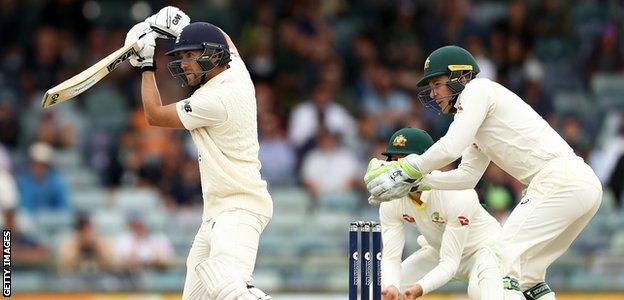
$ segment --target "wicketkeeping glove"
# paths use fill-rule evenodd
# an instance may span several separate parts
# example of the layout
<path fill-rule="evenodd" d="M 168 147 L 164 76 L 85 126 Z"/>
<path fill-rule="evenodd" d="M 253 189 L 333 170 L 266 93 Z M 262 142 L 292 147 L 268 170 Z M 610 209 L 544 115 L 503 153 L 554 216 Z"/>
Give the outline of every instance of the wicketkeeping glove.
<path fill-rule="evenodd" d="M 149 17 L 145 20 L 154 31 L 158 33 L 157 37 L 171 39 L 178 37 L 184 27 L 190 23 L 190 17 L 176 7 L 168 6 L 159 11 L 159 12 Z"/>
<path fill-rule="evenodd" d="M 154 57 L 154 52 L 156 44 L 155 40 L 157 33 L 153 31 L 148 22 L 140 22 L 132 27 L 126 36 L 125 45 L 131 44 L 137 41 L 137 45 L 135 48 L 136 54 L 131 56 L 129 59 L 131 65 L 143 69 L 149 69 L 153 70 L 155 68 Z"/>
<path fill-rule="evenodd" d="M 364 178 L 368 191 L 375 197 L 382 201 L 387 201 L 393 199 L 402 197 L 408 194 L 413 185 L 417 185 L 422 177 L 422 173 L 403 158 L 396 161 L 389 162 L 379 167 L 375 167 L 379 164 L 377 159 L 373 158 L 370 162 Z"/>

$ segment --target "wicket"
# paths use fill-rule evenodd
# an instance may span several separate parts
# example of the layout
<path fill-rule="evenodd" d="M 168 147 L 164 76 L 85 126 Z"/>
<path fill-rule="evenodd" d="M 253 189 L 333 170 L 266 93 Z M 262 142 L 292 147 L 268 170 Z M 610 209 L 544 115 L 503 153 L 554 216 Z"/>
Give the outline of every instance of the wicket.
<path fill-rule="evenodd" d="M 350 223 L 349 228 L 349 300 L 358 300 L 358 286 L 359 284 L 360 300 L 369 300 L 372 293 L 372 299 L 377 300 L 381 299 L 381 252 L 382 248 L 381 235 L 381 225 L 373 221 L 358 221 Z M 372 256 L 371 253 L 371 234 L 372 236 Z M 360 241 L 358 244 L 358 236 Z"/>

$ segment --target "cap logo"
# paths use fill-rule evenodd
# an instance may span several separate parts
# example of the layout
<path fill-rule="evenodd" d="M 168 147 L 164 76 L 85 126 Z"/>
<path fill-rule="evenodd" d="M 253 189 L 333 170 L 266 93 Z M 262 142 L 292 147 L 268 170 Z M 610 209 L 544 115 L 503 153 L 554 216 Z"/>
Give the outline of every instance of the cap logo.
<path fill-rule="evenodd" d="M 402 134 L 398 136 L 393 140 L 393 141 L 392 145 L 396 147 L 405 147 L 407 142 L 407 138 L 403 135 Z"/>
<path fill-rule="evenodd" d="M 424 70 L 427 71 L 429 68 L 430 62 L 430 58 L 428 57 L 425 62 L 424 66 Z"/>

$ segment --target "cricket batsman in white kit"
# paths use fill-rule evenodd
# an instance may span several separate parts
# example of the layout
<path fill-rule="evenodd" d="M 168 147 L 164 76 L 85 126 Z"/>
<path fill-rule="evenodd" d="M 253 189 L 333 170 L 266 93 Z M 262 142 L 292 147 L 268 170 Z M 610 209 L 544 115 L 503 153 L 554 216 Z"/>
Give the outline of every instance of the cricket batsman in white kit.
<path fill-rule="evenodd" d="M 365 176 L 367 187 L 371 194 L 381 199 L 389 199 L 405 196 L 410 188 L 409 182 L 424 189 L 452 190 L 474 188 L 491 161 L 525 185 L 526 192 L 505 223 L 500 237 L 506 260 L 511 262 L 506 273 L 507 288 L 521 290 L 526 299 L 555 299 L 554 293 L 545 282 L 546 270 L 551 263 L 564 253 L 597 211 L 602 198 L 602 186 L 593 170 L 572 149 L 555 130 L 518 96 L 501 85 L 488 79 L 474 78 L 480 70 L 472 55 L 464 49 L 456 46 L 446 46 L 436 50 L 426 59 L 423 78 L 419 82 L 419 98 L 427 106 L 433 107 L 445 114 L 454 114 L 454 119 L 446 134 L 422 155 L 411 155 L 376 169 L 369 170 Z M 439 173 L 429 173 L 461 157 L 461 163 L 457 169 Z M 518 291 L 517 300 L 521 297 Z"/>
<path fill-rule="evenodd" d="M 496 247 L 501 228 L 499 224 L 480 204 L 475 189 L 457 190 L 443 190 L 415 191 L 393 201 L 381 202 L 379 210 L 382 233 L 383 249 L 381 265 L 382 275 L 382 300 L 401 299 L 414 299 L 433 291 L 454 278 L 469 281 L 468 292 L 470 299 L 496 300 L 505 299 L 500 264 Z M 386 149 L 383 154 L 393 161 L 412 153 L 421 154 L 433 144 L 432 138 L 423 130 L 412 128 L 403 128 L 392 136 Z M 404 226 L 415 226 L 422 235 L 418 239 L 421 248 L 401 262 L 406 235 Z M 377 166 L 386 162 L 373 161 Z M 375 203 L 375 197 L 371 196 L 370 201 Z M 399 292 L 403 292 L 403 298 L 399 298 Z"/>
<path fill-rule="evenodd" d="M 204 203 L 202 223 L 192 245 L 187 261 L 187 270 L 182 299 L 199 299 L 222 300 L 239 299 L 271 299 L 268 295 L 252 285 L 252 277 L 260 236 L 272 216 L 272 201 L 267 189 L 267 183 L 260 178 L 259 146 L 257 138 L 256 102 L 254 86 L 245 65 L 229 37 L 217 27 L 209 23 L 199 22 L 188 24 L 191 20 L 177 8 L 167 7 L 145 21 L 134 26 L 126 36 L 126 44 L 140 39 L 139 50 L 131 59 L 131 64 L 142 69 L 141 95 L 146 119 L 150 125 L 189 130 L 199 154 L 198 160 Z M 169 105 L 162 105 L 155 78 L 155 64 L 153 58 L 156 37 L 169 36 L 176 38 L 173 50 L 166 54 L 175 57 L 168 65 L 171 74 L 194 91 L 190 97 Z"/>

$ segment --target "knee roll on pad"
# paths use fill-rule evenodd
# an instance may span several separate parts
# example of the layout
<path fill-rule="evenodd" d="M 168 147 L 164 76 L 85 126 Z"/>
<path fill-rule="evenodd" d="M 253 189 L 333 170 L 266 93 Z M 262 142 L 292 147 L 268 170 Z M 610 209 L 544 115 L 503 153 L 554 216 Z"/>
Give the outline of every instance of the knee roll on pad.
<path fill-rule="evenodd" d="M 253 286 L 246 284 L 236 270 L 231 267 L 233 265 L 228 258 L 210 258 L 205 260 L 196 266 L 195 270 L 208 291 L 210 299 L 221 300 L 268 300 L 272 298 L 261 290 Z"/>
<path fill-rule="evenodd" d="M 203 261 L 194 268 L 196 272 L 207 289 L 210 299 L 221 300 L 229 300 L 236 299 L 248 292 L 247 286 L 235 270 L 231 267 L 233 263 L 228 263 L 228 258 L 210 258 Z"/>
<path fill-rule="evenodd" d="M 548 299 L 554 299 L 554 296 L 552 297 L 546 296 L 549 294 L 554 295 L 554 292 L 552 291 L 548 285 L 544 282 L 541 282 L 523 292 L 523 294 L 527 300 Z"/>

